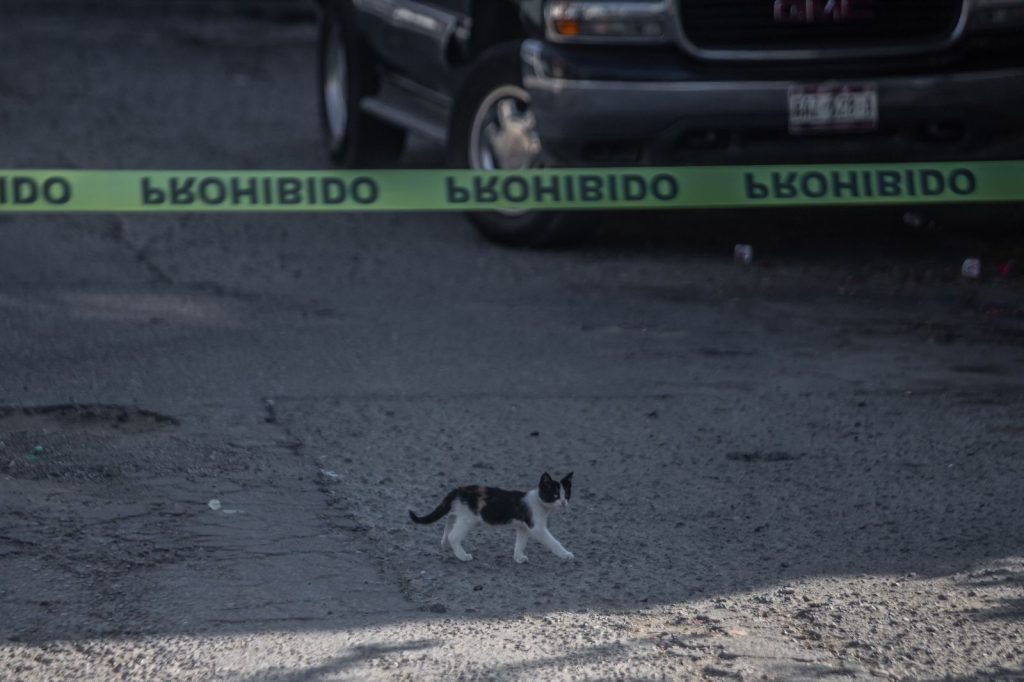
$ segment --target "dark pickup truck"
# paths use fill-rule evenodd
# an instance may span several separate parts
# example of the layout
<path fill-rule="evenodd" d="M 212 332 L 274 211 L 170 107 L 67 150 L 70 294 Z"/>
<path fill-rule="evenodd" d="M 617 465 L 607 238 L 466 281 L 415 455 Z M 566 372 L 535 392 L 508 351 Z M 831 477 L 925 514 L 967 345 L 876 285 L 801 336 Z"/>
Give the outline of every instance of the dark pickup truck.
<path fill-rule="evenodd" d="M 320 64 L 322 117 L 331 155 L 342 167 L 373 167 L 395 162 L 409 129 L 443 141 L 453 168 L 512 169 L 553 166 L 906 161 L 1019 158 L 1024 147 L 1024 0 L 321 0 Z M 537 245 L 556 239 L 565 216 L 548 212 L 490 212 L 471 216 L 485 236 L 508 245 Z"/>

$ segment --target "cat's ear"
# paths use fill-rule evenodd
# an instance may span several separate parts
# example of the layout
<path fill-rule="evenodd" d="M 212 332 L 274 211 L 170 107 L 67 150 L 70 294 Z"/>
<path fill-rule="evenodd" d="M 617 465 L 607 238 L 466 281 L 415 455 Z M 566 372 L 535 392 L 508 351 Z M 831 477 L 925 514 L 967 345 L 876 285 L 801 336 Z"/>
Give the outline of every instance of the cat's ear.
<path fill-rule="evenodd" d="M 541 484 L 546 483 L 554 481 L 553 480 L 551 476 L 546 472 L 542 475 L 541 480 Z"/>
<path fill-rule="evenodd" d="M 568 473 L 565 477 L 564 476 L 561 482 L 564 483 L 571 483 L 573 475 L 573 472 Z"/>

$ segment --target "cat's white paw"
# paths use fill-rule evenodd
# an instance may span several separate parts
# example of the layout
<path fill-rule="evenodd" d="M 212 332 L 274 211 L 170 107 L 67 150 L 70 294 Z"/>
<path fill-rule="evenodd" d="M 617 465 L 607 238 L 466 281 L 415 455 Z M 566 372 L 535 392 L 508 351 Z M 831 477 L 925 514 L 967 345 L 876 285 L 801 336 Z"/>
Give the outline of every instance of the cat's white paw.
<path fill-rule="evenodd" d="M 567 551 L 563 554 L 559 555 L 561 559 L 568 561 L 574 560 L 574 555 L 571 551 Z"/>
<path fill-rule="evenodd" d="M 460 561 L 467 562 L 473 560 L 473 556 L 471 553 L 465 552 L 460 555 L 456 555 Z"/>
<path fill-rule="evenodd" d="M 527 563 L 528 561 L 528 557 L 524 554 L 520 555 L 518 555 L 514 556 L 514 558 L 515 562 L 520 564 Z"/>

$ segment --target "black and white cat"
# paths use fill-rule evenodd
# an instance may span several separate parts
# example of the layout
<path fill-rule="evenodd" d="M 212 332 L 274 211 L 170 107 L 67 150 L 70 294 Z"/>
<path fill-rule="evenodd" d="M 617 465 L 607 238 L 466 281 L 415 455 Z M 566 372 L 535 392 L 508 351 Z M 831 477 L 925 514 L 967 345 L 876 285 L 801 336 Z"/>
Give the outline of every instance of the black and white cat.
<path fill-rule="evenodd" d="M 559 507 L 567 506 L 571 496 L 572 472 L 557 482 L 548 473 L 544 473 L 537 488 L 528 492 L 512 491 L 482 486 L 464 486 L 451 491 L 433 512 L 423 517 L 418 516 L 410 510 L 408 515 L 417 524 L 431 524 L 446 516 L 441 548 L 448 544 L 460 561 L 470 561 L 474 557 L 463 549 L 462 542 L 475 525 L 481 521 L 489 525 L 513 525 L 516 530 L 514 558 L 517 563 L 525 563 L 528 559 L 524 552 L 528 539 L 532 536 L 561 559 L 571 560 L 575 558 L 548 530 L 547 524 L 550 513 Z"/>

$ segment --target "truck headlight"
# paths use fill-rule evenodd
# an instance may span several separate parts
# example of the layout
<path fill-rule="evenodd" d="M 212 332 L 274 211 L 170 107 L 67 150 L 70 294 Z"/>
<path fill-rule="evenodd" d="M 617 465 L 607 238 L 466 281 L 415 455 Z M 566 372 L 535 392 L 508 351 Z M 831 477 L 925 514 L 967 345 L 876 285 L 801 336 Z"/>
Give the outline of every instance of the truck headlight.
<path fill-rule="evenodd" d="M 602 2 L 594 0 L 556 0 L 545 5 L 545 17 L 547 38 L 553 42 L 608 42 L 631 43 L 659 43 L 666 41 L 670 12 L 667 0 L 630 2 Z"/>
<path fill-rule="evenodd" d="M 971 27 L 977 30 L 994 30 L 1024 27 L 1024 0 L 974 0 L 971 13 Z"/>

